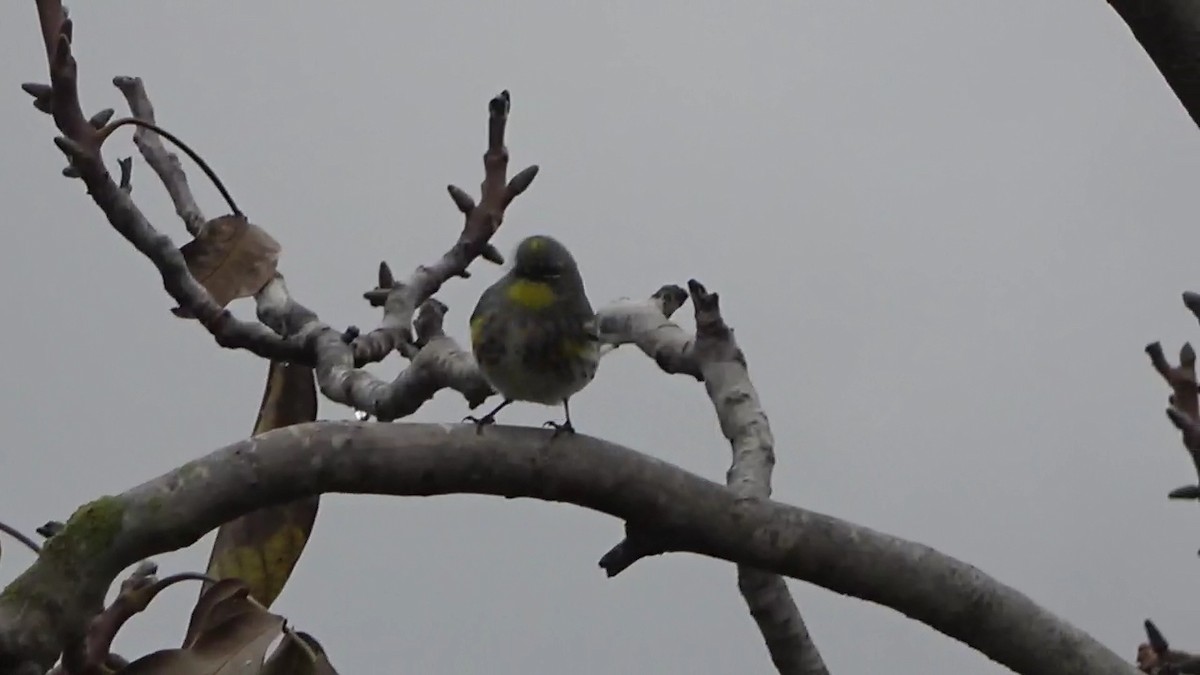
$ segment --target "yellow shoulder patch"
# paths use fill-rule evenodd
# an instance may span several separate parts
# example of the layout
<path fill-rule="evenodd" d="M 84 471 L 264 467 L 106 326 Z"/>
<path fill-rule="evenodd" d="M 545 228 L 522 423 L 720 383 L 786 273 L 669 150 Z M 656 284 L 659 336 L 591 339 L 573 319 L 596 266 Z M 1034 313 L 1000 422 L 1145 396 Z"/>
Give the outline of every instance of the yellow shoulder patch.
<path fill-rule="evenodd" d="M 556 297 L 553 289 L 548 284 L 522 279 L 517 279 L 512 282 L 507 290 L 507 296 L 510 301 L 524 308 L 536 310 L 546 308 L 555 302 Z"/>
<path fill-rule="evenodd" d="M 482 334 L 486 321 L 486 315 L 481 315 L 474 318 L 470 323 L 470 336 L 472 344 L 476 345 L 481 342 Z"/>

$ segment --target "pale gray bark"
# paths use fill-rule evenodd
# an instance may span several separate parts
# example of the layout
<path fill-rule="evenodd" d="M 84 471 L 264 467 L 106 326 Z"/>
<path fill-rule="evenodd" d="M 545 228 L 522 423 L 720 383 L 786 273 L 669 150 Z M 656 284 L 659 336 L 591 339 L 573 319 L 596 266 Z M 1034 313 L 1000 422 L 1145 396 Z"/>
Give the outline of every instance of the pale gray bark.
<path fill-rule="evenodd" d="M 383 420 L 398 419 L 414 412 L 440 389 L 449 387 L 461 392 L 472 409 L 494 393 L 453 339 L 441 335 L 440 324 L 427 326 L 441 338 L 428 341 L 412 334 L 413 317 L 449 278 L 466 275 L 468 266 L 479 256 L 498 262 L 503 258 L 488 241 L 501 224 L 505 208 L 530 185 L 538 170 L 533 165 L 507 180 L 508 151 L 503 142 L 511 98 L 504 91 L 489 103 L 489 145 L 484 157 L 485 176 L 479 205 L 455 185 L 447 187 L 455 203 L 467 219 L 456 243 L 432 265 L 419 265 L 405 281 L 395 281 L 386 265 L 381 265 L 378 286 L 363 296 L 385 310 L 379 328 L 348 341 L 344 334 L 321 322 L 317 314 L 293 299 L 280 272 L 255 297 L 260 326 L 239 321 L 212 303 L 206 292 L 192 292 L 196 285 L 179 255 L 163 249 L 174 246 L 169 237 L 156 231 L 130 199 L 96 199 L 111 223 L 156 265 L 172 298 L 202 320 L 222 346 L 247 349 L 266 357 L 313 365 L 321 392 L 332 401 L 349 405 Z M 147 130 L 135 132 L 138 149 L 166 186 L 176 211 L 194 235 L 203 219 L 178 159 L 159 141 L 146 139 Z M 381 380 L 361 367 L 397 351 L 415 358 L 430 341 L 433 349 L 391 381 Z M 116 77 L 113 82 L 125 96 L 135 117 L 153 123 L 153 108 L 140 77 Z M 80 172 L 92 191 L 109 194 L 111 180 L 99 165 L 99 152 L 72 155 L 75 160 L 90 170 Z M 444 316 L 444 305 L 431 313 Z M 437 362 L 439 369 L 425 367 Z"/>
<path fill-rule="evenodd" d="M 207 219 L 194 198 L 181 162 L 177 155 L 167 150 L 159 136 L 148 129 L 138 127 L 133 134 L 133 142 L 152 169 L 157 174 L 167 191 L 178 215 L 191 235 L 197 235 Z M 134 117 L 153 124 L 157 124 L 153 105 L 145 92 L 141 77 L 117 77 L 112 81 L 126 99 Z"/>
<path fill-rule="evenodd" d="M 745 357 L 720 312 L 719 297 L 694 280 L 688 286 L 695 309 L 696 333 L 694 338 L 668 319 L 682 298 L 680 292 L 666 286 L 641 306 L 617 305 L 622 312 L 601 313 L 601 330 L 613 344 L 634 343 L 669 372 L 687 372 L 703 380 L 723 434 L 731 444 L 732 462 L 727 474 L 727 485 L 740 500 L 769 499 L 771 492 L 771 476 L 775 462 L 774 439 L 765 412 L 752 382 Z M 737 568 L 738 587 L 763 638 L 775 666 L 782 675 L 828 675 L 828 671 L 783 577 L 740 564 Z"/>
<path fill-rule="evenodd" d="M 123 569 L 145 558 L 189 545 L 221 524 L 252 511 L 323 492 L 422 496 L 463 493 L 532 498 L 586 507 L 652 530 L 673 532 L 677 550 L 706 555 L 801 580 L 894 609 L 968 645 L 1017 672 L 1029 675 L 1083 675 L 1135 673 L 1132 665 L 1083 632 L 982 571 L 924 545 L 899 539 L 831 516 L 763 499 L 743 499 L 723 486 L 665 462 L 609 442 L 581 435 L 555 439 L 545 430 L 496 426 L 477 433 L 472 425 L 357 422 L 318 422 L 283 428 L 232 444 L 121 494 L 81 507 L 62 533 L 48 541 L 45 553 L 0 595 L 0 665 L 34 660 L 48 668 L 66 640 L 80 634 L 86 621 L 100 609 L 105 591 Z"/>

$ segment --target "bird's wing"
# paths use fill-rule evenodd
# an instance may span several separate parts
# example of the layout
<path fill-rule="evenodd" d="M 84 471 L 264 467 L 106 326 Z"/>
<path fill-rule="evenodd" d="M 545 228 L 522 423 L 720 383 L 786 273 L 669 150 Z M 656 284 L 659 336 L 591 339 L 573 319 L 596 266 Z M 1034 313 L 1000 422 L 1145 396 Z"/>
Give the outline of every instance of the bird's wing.
<path fill-rule="evenodd" d="M 484 310 L 484 308 L 490 306 L 495 307 L 499 301 L 503 300 L 502 296 L 503 292 L 502 284 L 503 278 L 484 290 L 479 299 L 470 317 L 470 322 L 473 322 Z"/>

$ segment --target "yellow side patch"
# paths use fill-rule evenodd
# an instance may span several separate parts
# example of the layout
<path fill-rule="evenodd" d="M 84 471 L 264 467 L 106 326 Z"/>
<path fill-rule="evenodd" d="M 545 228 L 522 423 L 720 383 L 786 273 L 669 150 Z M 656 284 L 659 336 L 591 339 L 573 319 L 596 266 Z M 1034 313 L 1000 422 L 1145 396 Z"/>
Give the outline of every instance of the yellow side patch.
<path fill-rule="evenodd" d="M 571 340 L 567 340 L 563 342 L 563 349 L 564 355 L 570 358 L 577 358 L 586 353 L 588 345 L 582 342 Z"/>
<path fill-rule="evenodd" d="M 470 334 L 472 345 L 481 343 L 482 332 L 487 319 L 482 315 L 473 319 L 470 323 Z"/>
<path fill-rule="evenodd" d="M 508 299 L 523 308 L 536 310 L 548 307 L 555 301 L 556 297 L 552 288 L 548 284 L 521 279 L 513 281 L 507 290 Z"/>

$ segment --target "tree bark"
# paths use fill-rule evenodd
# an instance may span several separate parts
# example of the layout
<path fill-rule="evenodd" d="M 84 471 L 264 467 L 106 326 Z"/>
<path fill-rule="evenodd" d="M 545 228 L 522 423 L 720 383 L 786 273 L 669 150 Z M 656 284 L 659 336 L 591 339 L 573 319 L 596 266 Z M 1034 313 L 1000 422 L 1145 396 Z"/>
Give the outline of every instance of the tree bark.
<path fill-rule="evenodd" d="M 1200 4 L 1192 0 L 1108 0 L 1111 6 L 1125 22 L 1183 105 L 1195 123 L 1200 125 Z"/>
<path fill-rule="evenodd" d="M 552 440 L 548 431 L 514 427 L 489 427 L 480 435 L 472 425 L 353 422 L 318 422 L 283 428 L 235 443 L 125 492 L 81 507 L 62 532 L 49 540 L 42 556 L 0 595 L 0 665 L 36 662 L 48 668 L 67 640 L 79 637 L 87 620 L 99 610 L 105 592 L 120 571 L 144 558 L 188 546 L 222 523 L 261 508 L 327 492 L 423 496 L 468 493 L 569 503 L 606 513 L 644 530 L 669 533 L 676 550 L 706 555 L 804 581 L 894 609 L 976 649 L 1001 664 L 1026 675 L 1087 675 L 1136 672 L 1132 666 L 1093 638 L 982 571 L 928 547 L 881 533 L 831 516 L 767 500 L 743 500 L 726 488 L 675 466 L 612 443 L 582 435 Z"/>

